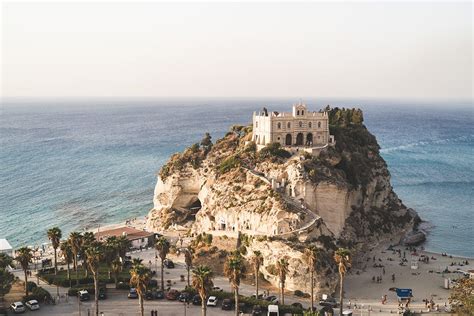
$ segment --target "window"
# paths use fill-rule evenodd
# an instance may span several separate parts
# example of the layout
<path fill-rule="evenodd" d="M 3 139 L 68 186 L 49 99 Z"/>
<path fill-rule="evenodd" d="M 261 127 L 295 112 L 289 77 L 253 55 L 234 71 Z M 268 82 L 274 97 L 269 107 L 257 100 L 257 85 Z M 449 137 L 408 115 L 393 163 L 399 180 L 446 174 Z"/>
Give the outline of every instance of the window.
<path fill-rule="evenodd" d="M 312 123 L 310 121 L 308 124 L 309 129 L 310 128 L 312 128 Z"/>
<path fill-rule="evenodd" d="M 255 124 L 256 128 L 258 128 L 258 120 Z"/>
<path fill-rule="evenodd" d="M 287 128 L 291 128 L 291 123 L 289 121 L 287 124 Z"/>
<path fill-rule="evenodd" d="M 318 128 L 321 128 L 321 122 L 318 122 Z"/>
<path fill-rule="evenodd" d="M 297 115 L 301 114 L 300 113 L 298 109 L 297 111 Z"/>
<path fill-rule="evenodd" d="M 301 113 L 301 115 L 304 115 L 304 110 L 302 110 Z"/>
<path fill-rule="evenodd" d="M 304 125 L 303 124 L 300 120 L 299 122 L 299 126 L 300 128 Z"/>
<path fill-rule="evenodd" d="M 281 124 L 279 121 L 277 124 L 277 128 L 280 129 L 281 129 Z"/>

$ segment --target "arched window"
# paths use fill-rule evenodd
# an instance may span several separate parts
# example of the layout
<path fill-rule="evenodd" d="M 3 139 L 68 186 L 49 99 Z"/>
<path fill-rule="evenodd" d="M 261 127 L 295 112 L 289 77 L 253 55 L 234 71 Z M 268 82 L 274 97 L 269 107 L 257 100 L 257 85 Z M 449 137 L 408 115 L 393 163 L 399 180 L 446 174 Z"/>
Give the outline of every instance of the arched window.
<path fill-rule="evenodd" d="M 302 110 L 301 113 L 301 115 L 304 115 L 304 110 Z"/>
<path fill-rule="evenodd" d="M 300 120 L 299 122 L 299 126 L 300 128 L 304 125 L 303 124 Z"/>
<path fill-rule="evenodd" d="M 291 123 L 289 121 L 287 124 L 287 128 L 291 128 Z"/>
<path fill-rule="evenodd" d="M 310 128 L 312 128 L 312 123 L 310 121 L 308 124 L 309 129 Z"/>
<path fill-rule="evenodd" d="M 258 120 L 255 124 L 256 128 L 258 128 Z"/>
<path fill-rule="evenodd" d="M 321 122 L 318 122 L 318 128 L 321 128 Z"/>
<path fill-rule="evenodd" d="M 297 111 L 297 115 L 301 114 L 300 113 L 298 109 Z"/>
<path fill-rule="evenodd" d="M 277 124 L 277 128 L 280 129 L 281 129 L 281 124 L 279 121 Z"/>

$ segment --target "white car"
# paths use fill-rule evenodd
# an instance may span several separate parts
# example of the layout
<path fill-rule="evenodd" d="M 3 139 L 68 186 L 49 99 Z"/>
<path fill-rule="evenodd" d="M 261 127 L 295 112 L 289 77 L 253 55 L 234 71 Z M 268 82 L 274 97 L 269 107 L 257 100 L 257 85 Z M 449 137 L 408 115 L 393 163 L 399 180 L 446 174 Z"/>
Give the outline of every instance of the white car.
<path fill-rule="evenodd" d="M 16 313 L 22 313 L 26 311 L 25 307 L 22 302 L 13 302 L 10 307 L 13 312 Z"/>
<path fill-rule="evenodd" d="M 36 300 L 29 300 L 31 301 L 27 301 L 25 304 L 31 311 L 36 310 L 38 310 L 40 307 L 39 302 Z"/>
<path fill-rule="evenodd" d="M 218 300 L 216 296 L 211 296 L 208 298 L 207 305 L 208 306 L 215 306 L 213 307 L 217 306 L 217 304 Z"/>

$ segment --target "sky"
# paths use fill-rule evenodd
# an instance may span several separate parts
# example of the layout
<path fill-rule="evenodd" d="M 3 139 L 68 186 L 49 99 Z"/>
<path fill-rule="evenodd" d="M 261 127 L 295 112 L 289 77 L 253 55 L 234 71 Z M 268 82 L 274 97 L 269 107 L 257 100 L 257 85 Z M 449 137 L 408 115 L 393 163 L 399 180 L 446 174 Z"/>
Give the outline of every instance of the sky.
<path fill-rule="evenodd" d="M 458 3 L 369 2 L 263 3 L 175 3 L 89 2 L 77 3 L 4 1 L 1 7 L 1 96 L 26 98 L 57 97 L 289 97 L 297 98 L 312 97 L 422 99 L 473 99 L 473 75 L 472 3 Z"/>

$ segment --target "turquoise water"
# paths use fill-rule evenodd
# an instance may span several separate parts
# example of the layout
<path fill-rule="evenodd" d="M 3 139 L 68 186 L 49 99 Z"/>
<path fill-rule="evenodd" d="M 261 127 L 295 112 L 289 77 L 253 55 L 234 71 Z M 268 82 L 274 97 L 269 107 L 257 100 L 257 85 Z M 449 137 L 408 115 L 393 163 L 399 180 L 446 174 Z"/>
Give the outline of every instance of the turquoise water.
<path fill-rule="evenodd" d="M 215 139 L 224 135 L 230 125 L 250 123 L 253 111 L 265 106 L 272 110 L 287 110 L 294 100 L 175 100 L 122 101 L 99 101 L 3 103 L 0 117 L 0 238 L 7 238 L 14 246 L 33 245 L 46 240 L 45 230 L 54 225 L 60 226 L 65 233 L 111 223 L 146 214 L 152 206 L 152 199 L 157 171 L 170 155 L 200 140 L 208 130 Z M 472 104 L 463 103 L 441 105 L 398 103 L 393 101 L 329 100 L 305 100 L 310 108 L 318 109 L 328 104 L 343 106 L 361 106 L 364 110 L 366 126 L 376 135 L 390 170 L 395 190 L 406 205 L 417 210 L 432 226 L 426 248 L 430 250 L 474 257 L 472 226 L 474 222 L 472 202 L 474 173 L 472 148 L 474 143 Z"/>

